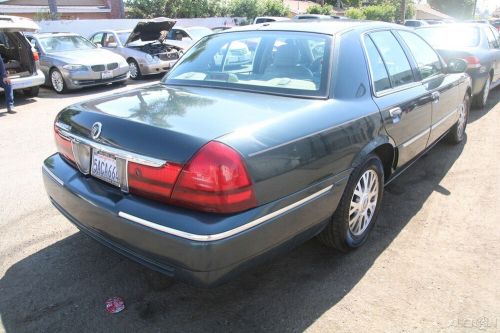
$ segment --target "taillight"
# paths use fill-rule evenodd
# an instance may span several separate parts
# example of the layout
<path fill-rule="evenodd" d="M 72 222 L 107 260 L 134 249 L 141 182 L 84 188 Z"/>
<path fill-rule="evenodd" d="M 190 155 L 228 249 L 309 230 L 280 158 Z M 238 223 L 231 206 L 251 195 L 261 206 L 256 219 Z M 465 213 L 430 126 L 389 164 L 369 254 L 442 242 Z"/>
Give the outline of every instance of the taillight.
<path fill-rule="evenodd" d="M 64 137 L 56 130 L 54 132 L 56 145 L 58 152 L 71 162 L 75 164 L 76 164 L 75 158 L 73 153 L 72 144 L 70 140 Z"/>
<path fill-rule="evenodd" d="M 469 69 L 474 68 L 480 68 L 481 66 L 480 59 L 474 56 L 469 56 L 464 58 L 464 59 L 468 64 L 468 66 L 467 66 Z"/>
<path fill-rule="evenodd" d="M 231 213 L 246 210 L 256 206 L 256 200 L 251 180 L 241 157 L 236 151 L 221 143 L 213 141 L 202 147 L 182 170 L 174 187 L 171 197 L 172 203 L 202 211 L 222 213 Z"/>
<path fill-rule="evenodd" d="M 35 61 L 39 61 L 39 56 L 38 52 L 34 51 L 32 51 L 33 59 Z"/>
<path fill-rule="evenodd" d="M 148 198 L 165 202 L 169 200 L 175 182 L 183 166 L 176 164 L 168 163 L 160 167 L 153 167 L 131 162 L 129 162 L 127 171 L 128 175 L 128 180 L 129 192 Z"/>

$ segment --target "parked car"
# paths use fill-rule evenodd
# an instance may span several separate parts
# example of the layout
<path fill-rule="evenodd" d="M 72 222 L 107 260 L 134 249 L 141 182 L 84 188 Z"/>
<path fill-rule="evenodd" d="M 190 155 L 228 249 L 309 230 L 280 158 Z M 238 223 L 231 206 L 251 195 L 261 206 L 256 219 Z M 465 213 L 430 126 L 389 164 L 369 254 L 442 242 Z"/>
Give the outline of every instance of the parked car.
<path fill-rule="evenodd" d="M 464 139 L 469 109 L 470 79 L 464 72 L 466 64 L 462 59 L 449 60 L 447 65 L 422 38 L 405 27 L 381 22 L 320 20 L 279 22 L 230 30 L 203 38 L 188 51 L 158 85 L 101 98 L 67 107 L 56 116 L 54 127 L 58 151 L 43 162 L 43 178 L 50 200 L 67 218 L 85 233 L 122 254 L 166 274 L 204 285 L 216 284 L 270 256 L 287 250 L 317 235 L 324 244 L 346 251 L 360 247 L 366 240 L 380 210 L 384 187 L 443 137 L 456 144 Z M 259 41 L 250 65 L 239 70 L 216 64 L 216 55 L 233 43 L 246 44 L 246 40 Z"/>
<path fill-rule="evenodd" d="M 218 53 L 215 54 L 213 61 L 216 66 L 221 66 L 224 61 L 225 66 L 229 66 L 242 65 L 250 63 L 252 54 L 247 44 L 237 41 L 235 41 L 229 44 L 229 51 L 228 49 L 228 45 L 226 45 L 220 49 Z"/>
<path fill-rule="evenodd" d="M 427 26 L 431 24 L 424 20 L 405 20 L 405 21 L 404 25 L 410 27 L 416 27 Z"/>
<path fill-rule="evenodd" d="M 493 20 L 489 22 L 491 23 L 490 24 L 494 27 L 499 31 L 500 31 L 500 20 Z"/>
<path fill-rule="evenodd" d="M 40 66 L 46 78 L 46 84 L 51 86 L 58 93 L 64 93 L 70 90 L 78 89 L 91 86 L 107 84 L 111 83 L 116 84 L 121 84 L 125 83 L 129 75 L 128 65 L 123 58 L 109 51 L 101 49 L 80 35 L 73 33 L 42 33 L 27 37 L 40 55 Z"/>
<path fill-rule="evenodd" d="M 12 86 L 14 90 L 20 90 L 28 97 L 34 97 L 38 95 L 39 91 L 39 86 L 45 82 L 45 76 L 39 68 L 39 56 L 24 36 L 22 32 L 33 32 L 39 29 L 36 23 L 29 19 L 13 16 L 8 16 L 0 15 L 0 54 L 4 62 L 6 70 L 11 81 Z M 4 91 L 1 87 L 0 91 Z"/>
<path fill-rule="evenodd" d="M 440 54 L 446 60 L 453 58 L 464 58 L 468 63 L 467 73 L 472 77 L 472 90 L 473 100 L 476 106 L 480 108 L 484 107 L 488 98 L 490 90 L 500 84 L 500 36 L 497 30 L 492 26 L 488 24 L 474 23 L 463 23 L 459 24 L 451 24 L 444 26 L 436 26 L 417 29 L 416 32 L 429 42 Z"/>
<path fill-rule="evenodd" d="M 167 41 L 166 36 L 175 24 L 175 21 L 162 18 L 139 21 L 133 30 L 105 30 L 96 32 L 89 38 L 92 42 L 103 48 L 116 53 L 125 58 L 129 66 L 130 74 L 130 79 L 139 79 L 146 75 L 163 73 L 169 70 L 173 66 L 183 53 L 186 45 L 173 41 Z"/>
<path fill-rule="evenodd" d="M 312 19 L 315 20 L 329 20 L 333 19 L 333 17 L 329 15 L 313 14 L 298 14 L 300 15 L 296 15 L 291 19 L 296 20 L 306 19 L 310 20 Z"/>
<path fill-rule="evenodd" d="M 211 28 L 212 32 L 217 33 L 217 32 L 221 32 L 233 28 L 233 26 L 221 26 L 219 27 L 215 27 Z"/>
<path fill-rule="evenodd" d="M 253 22 L 253 24 L 257 24 L 271 22 L 282 21 L 286 21 L 291 20 L 287 17 L 283 17 L 269 16 L 259 16 L 261 17 L 256 17 Z"/>
<path fill-rule="evenodd" d="M 176 41 L 183 42 L 184 48 L 188 48 L 192 46 L 196 42 L 200 39 L 214 32 L 210 29 L 205 27 L 195 27 L 197 26 L 189 27 L 184 27 L 176 26 L 170 30 L 167 35 L 167 39 Z"/>

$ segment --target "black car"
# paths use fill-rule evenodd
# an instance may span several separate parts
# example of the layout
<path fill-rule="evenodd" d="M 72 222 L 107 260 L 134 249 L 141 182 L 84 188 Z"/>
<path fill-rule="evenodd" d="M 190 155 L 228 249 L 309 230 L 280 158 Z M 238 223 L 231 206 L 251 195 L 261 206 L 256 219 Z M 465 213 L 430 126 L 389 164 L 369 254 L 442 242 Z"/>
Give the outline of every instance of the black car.
<path fill-rule="evenodd" d="M 440 26 L 435 26 L 416 29 L 416 32 L 429 42 L 440 54 L 446 60 L 456 58 L 461 58 L 467 61 L 468 65 L 467 73 L 472 77 L 472 89 L 473 101 L 477 107 L 482 108 L 486 103 L 490 90 L 500 84 L 500 36 L 497 30 L 492 25 L 481 23 L 462 23 L 460 24 L 451 24 Z"/>
<path fill-rule="evenodd" d="M 462 142 L 465 134 L 471 90 L 464 60 L 450 60 L 447 65 L 421 37 L 404 27 L 385 23 L 337 20 L 276 22 L 233 29 L 205 37 L 192 47 L 158 85 L 101 98 L 68 107 L 56 116 L 54 130 L 58 152 L 47 158 L 43 165 L 43 176 L 47 192 L 54 206 L 82 231 L 113 249 L 165 274 L 203 285 L 216 284 L 270 256 L 287 250 L 315 236 L 328 246 L 347 251 L 360 247 L 366 240 L 380 209 L 384 187 L 443 137 L 454 143 Z M 231 63 L 228 54 L 234 45 L 256 45 L 249 62 L 238 64 Z"/>

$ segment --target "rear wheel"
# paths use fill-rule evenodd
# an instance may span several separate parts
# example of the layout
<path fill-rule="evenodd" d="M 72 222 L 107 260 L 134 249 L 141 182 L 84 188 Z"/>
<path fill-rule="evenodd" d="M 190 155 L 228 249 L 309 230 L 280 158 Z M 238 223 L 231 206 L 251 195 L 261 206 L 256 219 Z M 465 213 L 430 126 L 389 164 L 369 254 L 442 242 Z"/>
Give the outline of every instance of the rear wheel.
<path fill-rule="evenodd" d="M 130 59 L 127 61 L 129 66 L 130 78 L 134 80 L 140 79 L 142 76 L 141 72 L 140 71 L 138 63 L 133 59 Z"/>
<path fill-rule="evenodd" d="M 455 144 L 462 142 L 465 136 L 465 130 L 467 125 L 470 108 L 470 97 L 468 93 L 465 94 L 463 102 L 458 106 L 458 119 L 454 126 L 450 130 L 447 136 L 448 142 Z"/>
<path fill-rule="evenodd" d="M 24 89 L 23 90 L 23 94 L 27 97 L 37 97 L 39 94 L 39 86 L 35 86 L 37 87 L 32 87 Z"/>
<path fill-rule="evenodd" d="M 484 108 L 487 102 L 491 86 L 491 76 L 489 76 L 486 81 L 484 86 L 480 94 L 475 97 L 475 106 L 479 108 Z"/>
<path fill-rule="evenodd" d="M 50 73 L 50 77 L 52 86 L 55 91 L 60 94 L 65 93 L 67 90 L 66 84 L 63 77 L 61 73 L 58 69 L 52 69 Z"/>
<path fill-rule="evenodd" d="M 378 156 L 374 154 L 370 154 L 361 165 L 354 170 L 347 184 L 340 202 L 328 225 L 325 228 L 318 236 L 319 240 L 324 244 L 344 252 L 347 252 L 361 246 L 366 240 L 377 218 L 379 212 L 383 194 L 383 180 L 384 176 L 382 163 Z"/>

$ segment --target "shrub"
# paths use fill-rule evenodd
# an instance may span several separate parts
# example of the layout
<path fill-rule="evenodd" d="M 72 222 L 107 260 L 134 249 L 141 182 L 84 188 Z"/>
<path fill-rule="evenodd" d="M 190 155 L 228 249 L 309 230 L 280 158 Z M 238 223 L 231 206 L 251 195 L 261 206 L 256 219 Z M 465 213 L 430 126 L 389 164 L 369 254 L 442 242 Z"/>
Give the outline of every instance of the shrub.
<path fill-rule="evenodd" d="M 358 8 L 349 8 L 349 9 L 345 11 L 345 16 L 350 17 L 348 18 L 359 20 L 363 20 L 366 18 L 362 9 Z"/>

